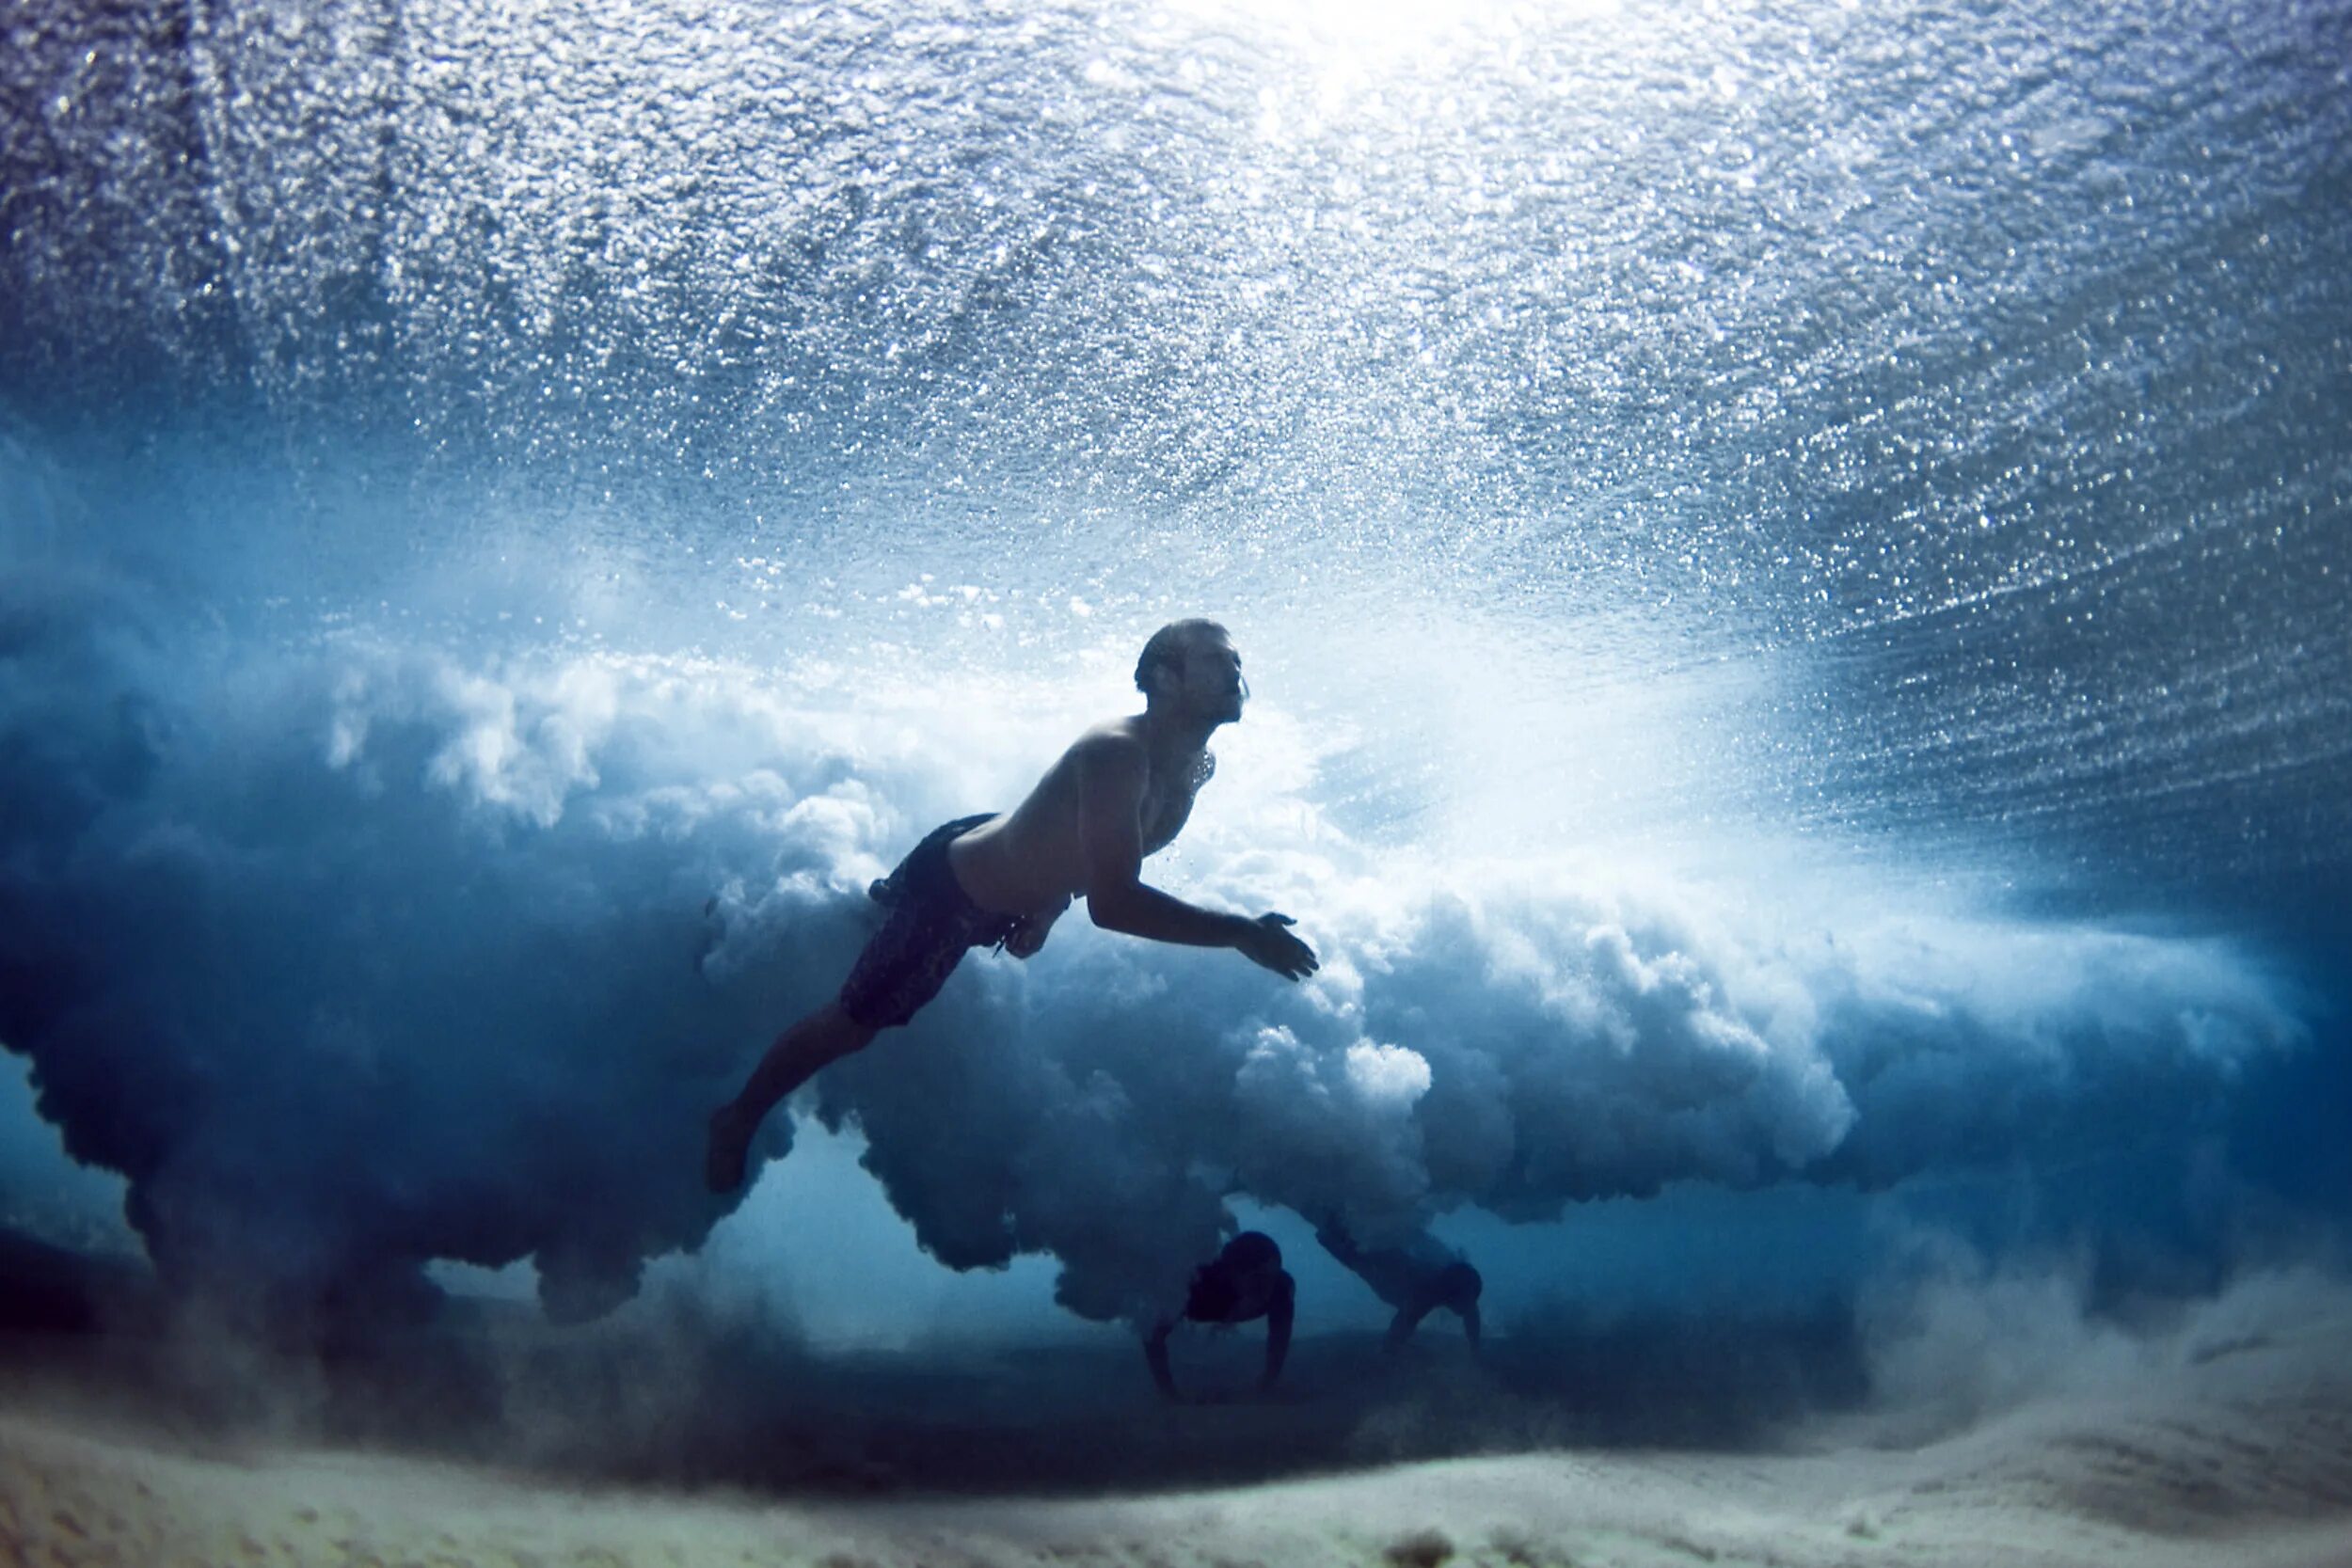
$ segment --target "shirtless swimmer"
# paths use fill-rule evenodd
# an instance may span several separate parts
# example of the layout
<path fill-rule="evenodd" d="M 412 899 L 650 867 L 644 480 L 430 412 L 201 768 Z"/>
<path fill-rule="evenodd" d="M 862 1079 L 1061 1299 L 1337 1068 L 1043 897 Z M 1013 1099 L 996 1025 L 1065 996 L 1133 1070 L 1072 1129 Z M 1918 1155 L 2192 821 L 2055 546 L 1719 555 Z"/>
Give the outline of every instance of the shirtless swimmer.
<path fill-rule="evenodd" d="M 904 1024 L 933 997 L 970 947 L 998 944 L 1019 958 L 1033 957 L 1074 897 L 1084 897 L 1095 926 L 1168 943 L 1232 948 L 1265 969 L 1295 981 L 1316 971 L 1318 958 L 1279 912 L 1249 917 L 1200 908 L 1141 881 L 1141 862 L 1177 837 L 1215 764 L 1205 743 L 1218 726 L 1240 719 L 1246 697 L 1241 657 L 1224 628 L 1212 621 L 1184 619 L 1163 627 L 1148 641 L 1136 670 L 1146 711 L 1094 726 L 1071 745 L 1012 813 L 962 818 L 933 831 L 872 893 L 889 911 L 836 997 L 778 1036 L 739 1095 L 710 1117 L 705 1175 L 713 1192 L 732 1191 L 743 1182 L 752 1136 L 769 1110 L 823 1067 L 871 1043 L 882 1029 Z"/>

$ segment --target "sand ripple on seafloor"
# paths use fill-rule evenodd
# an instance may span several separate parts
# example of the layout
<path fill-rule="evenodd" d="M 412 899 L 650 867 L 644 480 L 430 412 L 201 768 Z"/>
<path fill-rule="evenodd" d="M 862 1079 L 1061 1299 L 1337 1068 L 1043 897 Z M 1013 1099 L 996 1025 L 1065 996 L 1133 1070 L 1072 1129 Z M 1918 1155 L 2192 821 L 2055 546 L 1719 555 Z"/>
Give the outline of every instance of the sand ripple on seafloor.
<path fill-rule="evenodd" d="M 1597 1568 L 1661 1564 L 2174 1564 L 2336 1568 L 2352 1560 L 2352 1386 L 2332 1334 L 2293 1347 L 2253 1342 L 2188 1367 L 2170 1387 L 2026 1407 L 1919 1448 L 1876 1448 L 1855 1433 L 1798 1451 L 1749 1453 L 1583 1452 L 1449 1461 L 1248 1489 L 1104 1499 L 827 1502 L 568 1489 L 546 1481 L 367 1452 L 205 1444 L 21 1408 L 0 1416 L 0 1539 L 10 1563 L 42 1567 L 675 1568 L 703 1564 L 888 1568 L 1008 1568 L 1027 1563 L 1116 1568 L 1458 1564 Z"/>

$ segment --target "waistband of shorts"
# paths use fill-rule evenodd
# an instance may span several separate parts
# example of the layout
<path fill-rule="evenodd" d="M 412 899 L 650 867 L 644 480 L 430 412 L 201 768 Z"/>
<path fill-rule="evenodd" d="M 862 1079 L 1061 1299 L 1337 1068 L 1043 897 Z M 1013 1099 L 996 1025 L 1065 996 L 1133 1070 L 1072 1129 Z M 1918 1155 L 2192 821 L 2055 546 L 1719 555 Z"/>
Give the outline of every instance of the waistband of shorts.
<path fill-rule="evenodd" d="M 929 832 L 907 856 L 900 868 L 873 890 L 878 896 L 883 896 L 886 882 L 900 881 L 899 893 L 909 893 L 948 904 L 959 915 L 976 919 L 988 919 L 991 914 L 973 903 L 955 876 L 946 852 L 953 840 L 995 818 L 996 813 L 980 813 L 946 823 Z"/>

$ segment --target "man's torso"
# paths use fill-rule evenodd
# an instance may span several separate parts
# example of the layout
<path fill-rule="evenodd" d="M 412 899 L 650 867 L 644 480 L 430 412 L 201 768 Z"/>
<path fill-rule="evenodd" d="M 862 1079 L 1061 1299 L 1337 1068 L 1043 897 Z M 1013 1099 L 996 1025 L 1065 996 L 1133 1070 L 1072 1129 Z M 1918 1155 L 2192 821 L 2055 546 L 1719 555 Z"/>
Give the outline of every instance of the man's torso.
<path fill-rule="evenodd" d="M 1087 747 L 1122 740 L 1141 746 L 1136 720 L 1118 720 L 1095 727 L 1061 755 L 1017 808 L 957 840 L 950 847 L 950 863 L 965 893 L 982 908 L 1020 914 L 1060 904 L 1089 892 L 1088 858 L 1082 836 Z M 1198 790 L 1214 770 L 1214 759 L 1204 750 L 1185 766 L 1149 766 L 1138 814 L 1144 854 L 1152 854 L 1173 840 L 1188 818 Z"/>
<path fill-rule="evenodd" d="M 1388 1305 L 1401 1309 L 1422 1307 L 1438 1297 L 1438 1282 L 1449 1266 L 1460 1260 L 1459 1256 L 1425 1233 L 1402 1245 L 1361 1249 L 1348 1243 L 1344 1250 L 1333 1248 L 1333 1253 Z"/>
<path fill-rule="evenodd" d="M 1291 1290 L 1290 1275 L 1280 1270 L 1228 1271 L 1212 1264 L 1199 1270 L 1189 1290 L 1184 1317 L 1192 1322 L 1231 1324 L 1251 1322 L 1268 1315 L 1278 1300 Z"/>

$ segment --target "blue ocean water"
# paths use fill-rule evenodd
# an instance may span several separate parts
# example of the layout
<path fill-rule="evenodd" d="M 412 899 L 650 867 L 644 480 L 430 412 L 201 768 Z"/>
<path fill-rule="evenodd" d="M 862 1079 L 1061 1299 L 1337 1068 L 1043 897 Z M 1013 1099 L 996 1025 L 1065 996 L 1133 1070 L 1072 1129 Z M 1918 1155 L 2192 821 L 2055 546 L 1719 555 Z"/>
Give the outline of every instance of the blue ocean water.
<path fill-rule="evenodd" d="M 702 1123 L 777 1026 L 830 992 L 865 930 L 861 890 L 936 820 L 1011 802 L 1083 722 L 1128 708 L 1134 652 L 1163 619 L 1215 613 L 1247 652 L 1255 697 L 1188 832 L 1151 874 L 1200 902 L 1293 912 L 1326 970 L 1295 990 L 1226 956 L 1155 949 L 1070 924 L 1031 965 L 977 958 L 914 1027 L 827 1073 L 803 1105 L 834 1132 L 771 1171 L 826 1216 L 830 1312 L 903 1325 L 917 1280 L 1014 1265 L 1011 1293 L 926 1304 L 1002 1326 L 1149 1318 L 1237 1217 L 1309 1252 L 1307 1217 L 1341 1210 L 1367 1235 L 1436 1227 L 1486 1269 L 1496 1310 L 1857 1299 L 1923 1266 L 2059 1270 L 2093 1307 L 2214 1291 L 2244 1268 L 2332 1257 L 2352 1191 L 2344 1021 L 2352 805 L 2352 10 L 2328 4 L 1069 6 L 369 3 L 139 10 L 31 0 L 0 26 L 0 1037 L 32 1073 L 0 1151 L 9 1225 L 103 1245 L 113 1203 L 167 1279 L 312 1305 L 422 1301 L 429 1265 L 530 1266 L 551 1314 L 595 1317 L 685 1254 L 748 1279 L 806 1235 L 699 1189 Z M 1306 1310 L 1377 1322 L 1343 1275 L 1306 1256 Z"/>

